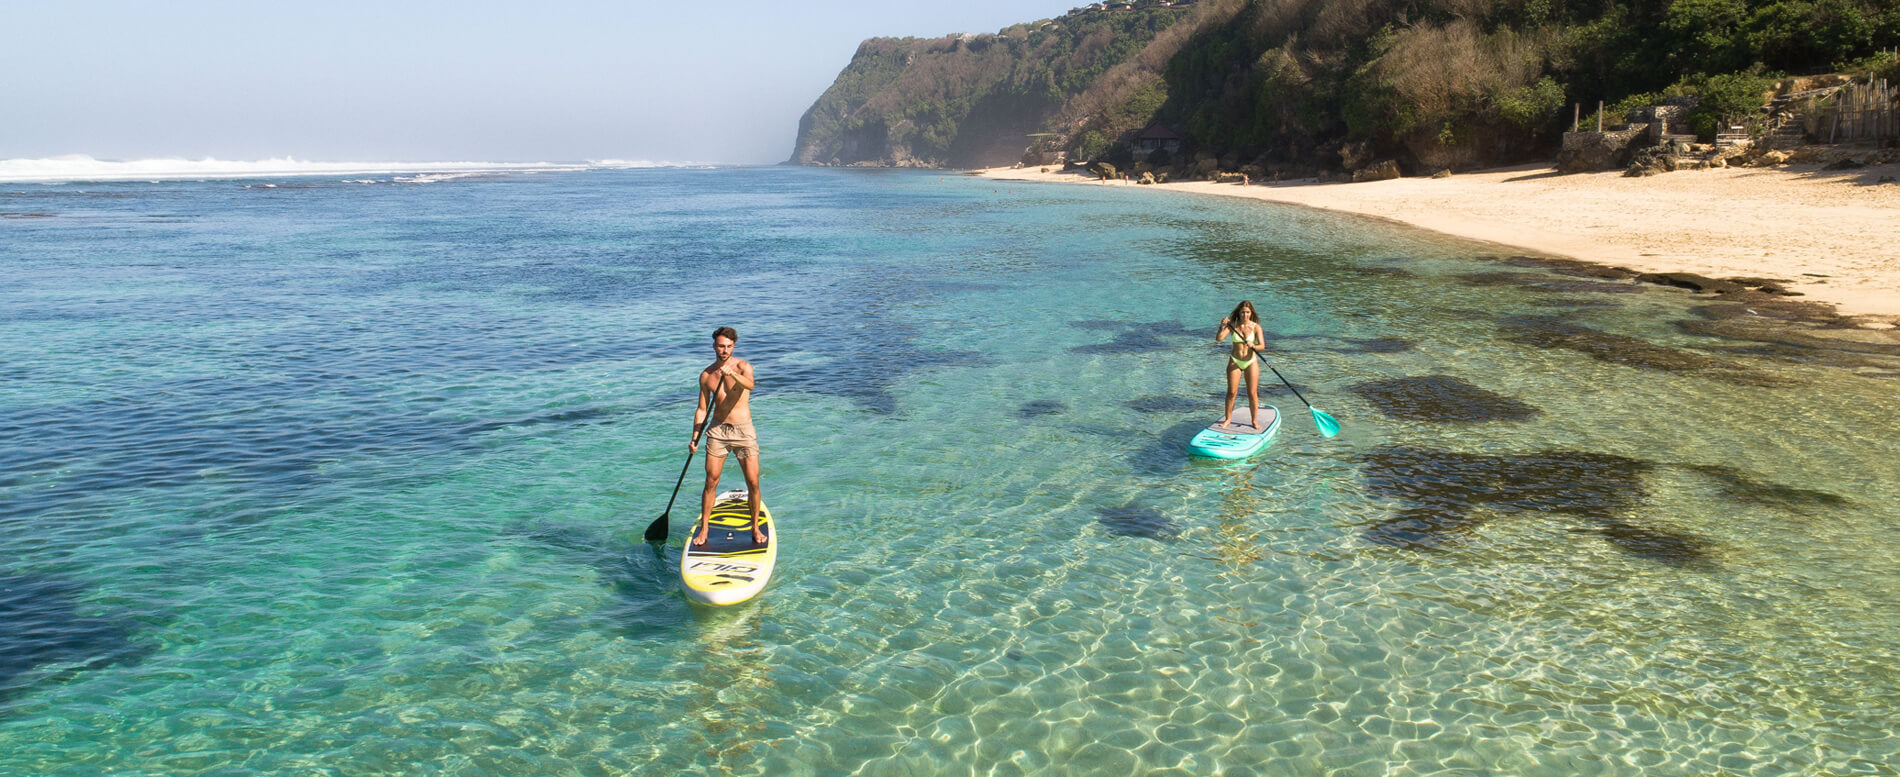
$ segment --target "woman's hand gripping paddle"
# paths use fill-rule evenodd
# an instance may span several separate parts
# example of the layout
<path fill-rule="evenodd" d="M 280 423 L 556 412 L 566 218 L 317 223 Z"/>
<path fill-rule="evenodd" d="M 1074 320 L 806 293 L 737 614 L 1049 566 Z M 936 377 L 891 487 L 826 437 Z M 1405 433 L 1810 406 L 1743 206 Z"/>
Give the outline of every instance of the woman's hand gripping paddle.
<path fill-rule="evenodd" d="M 676 499 L 686 473 L 696 453 L 702 430 L 710 428 L 717 405 L 718 392 L 716 387 L 708 406 L 705 419 L 695 427 L 692 438 L 693 446 L 683 465 L 673 493 L 663 514 L 654 520 L 645 530 L 644 537 L 646 542 L 658 545 L 666 543 L 670 532 L 670 510 Z"/>
<path fill-rule="evenodd" d="M 1340 431 L 1340 423 L 1330 415 L 1314 407 L 1304 399 L 1303 395 L 1274 368 L 1268 364 L 1270 369 L 1310 410 L 1317 428 L 1324 437 L 1331 438 L 1337 435 Z"/>

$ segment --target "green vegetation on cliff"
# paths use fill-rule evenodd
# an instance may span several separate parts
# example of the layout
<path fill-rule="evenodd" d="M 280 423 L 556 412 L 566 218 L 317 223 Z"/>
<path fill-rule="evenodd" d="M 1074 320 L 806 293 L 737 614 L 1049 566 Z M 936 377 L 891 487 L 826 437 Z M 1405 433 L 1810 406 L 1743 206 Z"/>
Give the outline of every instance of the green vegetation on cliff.
<path fill-rule="evenodd" d="M 1388 157 L 1414 168 L 1462 167 L 1548 157 L 1575 104 L 1631 104 L 1666 96 L 1701 95 L 1704 102 L 1691 121 L 1710 132 L 1718 119 L 1751 110 L 1774 76 L 1842 69 L 1893 70 L 1893 55 L 1880 52 L 1900 45 L 1900 3 L 1887 0 L 1205 0 L 1180 8 L 1145 0 L 1135 9 L 1080 9 L 1055 20 L 1007 28 L 995 35 L 870 40 L 801 121 L 794 163 L 970 167 L 1012 163 L 1031 145 L 1072 158 L 1127 158 L 1129 133 L 1157 121 L 1186 134 L 1191 151 L 1268 168 L 1311 171 Z"/>
<path fill-rule="evenodd" d="M 871 163 L 898 166 L 976 166 L 1014 162 L 1022 153 L 1026 134 L 1038 131 L 1069 96 L 1084 91 L 1110 68 L 1136 54 L 1186 12 L 1158 7 L 1139 10 L 1073 14 L 1060 21 L 1020 25 L 989 35 L 961 35 L 935 39 L 881 38 L 864 41 L 847 67 L 802 118 L 793 162 L 803 164 Z"/>

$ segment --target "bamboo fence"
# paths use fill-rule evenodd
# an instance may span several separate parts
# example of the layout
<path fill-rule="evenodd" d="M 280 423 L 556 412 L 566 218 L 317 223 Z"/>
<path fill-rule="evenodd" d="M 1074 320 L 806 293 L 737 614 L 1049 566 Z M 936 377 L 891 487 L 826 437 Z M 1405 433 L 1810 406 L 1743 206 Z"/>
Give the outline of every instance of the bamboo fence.
<path fill-rule="evenodd" d="M 1834 109 L 1827 135 L 1829 143 L 1900 138 L 1900 111 L 1896 111 L 1896 98 L 1900 96 L 1900 90 L 1890 86 L 1885 78 L 1865 84 L 1855 83 L 1847 86 L 1834 96 Z"/>

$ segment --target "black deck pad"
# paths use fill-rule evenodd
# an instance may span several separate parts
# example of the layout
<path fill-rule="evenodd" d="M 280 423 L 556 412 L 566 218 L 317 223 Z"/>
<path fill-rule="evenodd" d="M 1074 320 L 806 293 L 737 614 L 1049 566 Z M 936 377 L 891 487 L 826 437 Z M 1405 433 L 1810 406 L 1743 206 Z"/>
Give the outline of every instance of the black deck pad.
<path fill-rule="evenodd" d="M 737 527 L 721 526 L 716 521 L 709 532 L 706 544 L 693 546 L 692 550 L 696 553 L 710 553 L 721 554 L 764 549 L 770 544 L 772 526 L 768 520 L 763 532 L 767 535 L 767 542 L 763 544 L 754 544 L 749 519 L 743 526 Z"/>

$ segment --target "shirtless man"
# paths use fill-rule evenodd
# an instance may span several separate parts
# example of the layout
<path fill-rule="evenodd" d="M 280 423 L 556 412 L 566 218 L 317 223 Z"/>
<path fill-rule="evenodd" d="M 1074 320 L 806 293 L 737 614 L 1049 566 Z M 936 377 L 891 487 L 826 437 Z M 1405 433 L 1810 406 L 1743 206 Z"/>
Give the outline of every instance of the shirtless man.
<path fill-rule="evenodd" d="M 699 388 L 693 429 L 713 418 L 720 422 L 706 431 L 708 450 L 705 466 L 706 477 L 697 532 L 691 541 L 694 546 L 705 545 L 709 531 L 709 519 L 728 451 L 737 456 L 748 488 L 754 543 L 765 545 L 768 539 L 760 529 L 761 498 L 757 438 L 750 418 L 749 399 L 755 384 L 753 365 L 733 356 L 737 335 L 731 327 L 720 327 L 712 333 L 716 360 L 698 375 Z M 696 432 L 689 446 L 689 455 L 697 448 Z"/>

